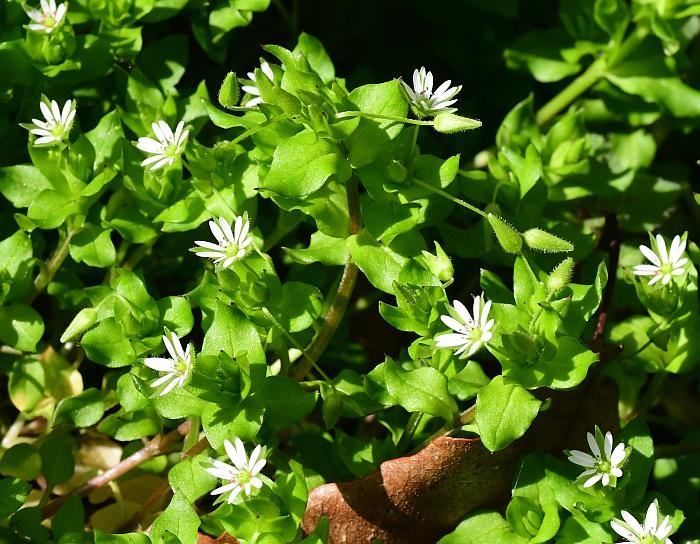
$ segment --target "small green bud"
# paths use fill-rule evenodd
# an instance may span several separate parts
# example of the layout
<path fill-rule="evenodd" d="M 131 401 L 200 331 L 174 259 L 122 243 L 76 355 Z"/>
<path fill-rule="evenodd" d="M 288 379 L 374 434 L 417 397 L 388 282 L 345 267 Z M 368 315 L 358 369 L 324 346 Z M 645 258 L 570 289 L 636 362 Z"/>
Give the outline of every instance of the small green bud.
<path fill-rule="evenodd" d="M 440 113 L 434 119 L 434 127 L 437 132 L 449 134 L 475 129 L 481 127 L 481 121 L 464 117 L 450 113 Z"/>
<path fill-rule="evenodd" d="M 454 271 L 452 263 L 448 256 L 437 242 L 435 242 L 436 256 L 427 251 L 423 250 L 422 254 L 424 261 L 431 273 L 435 275 L 439 280 L 444 282 L 450 280 L 453 276 Z"/>
<path fill-rule="evenodd" d="M 571 243 L 550 233 L 549 233 L 538 228 L 533 228 L 525 232 L 522 236 L 528 246 L 533 249 L 547 253 L 569 252 L 573 251 L 574 247 Z"/>
<path fill-rule="evenodd" d="M 98 314 L 94 308 L 85 308 L 76 315 L 63 334 L 60 339 L 60 343 L 65 343 L 79 336 L 96 323 Z"/>
<path fill-rule="evenodd" d="M 406 169 L 400 161 L 396 160 L 392 160 L 389 164 L 387 172 L 391 180 L 396 183 L 402 183 L 406 179 L 407 173 Z"/>
<path fill-rule="evenodd" d="M 556 267 L 554 269 L 547 280 L 546 287 L 550 293 L 555 294 L 562 290 L 570 281 L 573 274 L 574 264 L 573 259 L 569 257 L 563 261 Z"/>
<path fill-rule="evenodd" d="M 233 108 L 237 105 L 239 98 L 239 90 L 238 83 L 235 72 L 229 72 L 224 79 L 221 85 L 218 96 L 219 103 L 225 108 L 229 109 Z"/>
<path fill-rule="evenodd" d="M 490 224 L 493 229 L 500 244 L 507 253 L 518 254 L 522 247 L 522 241 L 519 232 L 507 222 L 498 216 L 494 215 L 493 213 L 489 213 L 487 217 Z"/>

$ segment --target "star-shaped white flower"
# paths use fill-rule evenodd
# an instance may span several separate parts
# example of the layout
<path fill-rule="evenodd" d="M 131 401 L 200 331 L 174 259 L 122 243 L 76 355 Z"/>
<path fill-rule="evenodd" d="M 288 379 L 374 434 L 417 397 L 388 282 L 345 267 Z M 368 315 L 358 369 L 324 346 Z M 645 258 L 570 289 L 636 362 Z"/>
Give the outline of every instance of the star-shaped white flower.
<path fill-rule="evenodd" d="M 617 479 L 623 476 L 622 467 L 626 457 L 625 444 L 621 443 L 613 448 L 614 444 L 612 433 L 608 431 L 604 436 L 597 425 L 594 434 L 587 432 L 587 441 L 593 455 L 577 450 L 572 450 L 567 453 L 569 461 L 575 464 L 587 468 L 577 478 L 586 480 L 582 485 L 587 488 L 592 486 L 599 481 L 605 486 L 614 487 Z"/>
<path fill-rule="evenodd" d="M 645 245 L 639 245 L 640 252 L 654 264 L 643 264 L 634 266 L 634 274 L 644 276 L 653 276 L 648 284 L 652 285 L 660 280 L 663 285 L 668 284 L 673 276 L 682 275 L 685 271 L 688 260 L 686 257 L 681 258 L 686 247 L 686 240 L 682 241 L 680 236 L 676 235 L 672 240 L 670 250 L 668 253 L 664 237 L 656 234 L 657 253 Z"/>
<path fill-rule="evenodd" d="M 260 92 L 256 84 L 257 82 L 255 72 L 248 72 L 247 75 L 249 79 L 254 83 L 250 85 L 245 85 L 240 88 L 245 92 L 255 97 L 242 104 L 243 107 L 254 107 L 258 105 L 263 101 L 260 96 Z M 271 67 L 266 61 L 262 61 L 260 68 L 264 75 L 272 82 L 274 79 L 274 74 Z"/>
<path fill-rule="evenodd" d="M 616 518 L 611 521 L 611 526 L 614 531 L 625 539 L 617 544 L 672 544 L 672 542 L 668 537 L 673 528 L 670 523 L 668 514 L 659 525 L 658 523 L 659 515 L 659 508 L 658 503 L 655 499 L 649 506 L 647 510 L 644 525 L 641 525 L 628 511 L 621 511 L 622 521 Z"/>
<path fill-rule="evenodd" d="M 33 146 L 51 145 L 65 141 L 68 137 L 76 114 L 76 105 L 75 100 L 67 100 L 62 109 L 55 100 L 50 100 L 43 96 L 39 106 L 44 117 L 44 121 L 34 118 L 31 124 L 20 124 L 32 134 L 38 137 L 33 142 Z"/>
<path fill-rule="evenodd" d="M 233 503 L 237 496 L 243 491 L 249 497 L 253 487 L 260 489 L 264 482 L 257 476 L 265 465 L 267 460 L 260 457 L 261 446 L 257 444 L 249 459 L 243 443 L 239 438 L 235 438 L 235 447 L 228 439 L 224 440 L 224 447 L 229 458 L 232 462 L 233 466 L 221 461 L 211 458 L 209 460 L 213 466 L 205 469 L 212 475 L 229 483 L 212 490 L 211 495 L 218 495 L 231 491 L 227 503 Z"/>
<path fill-rule="evenodd" d="M 64 21 L 68 6 L 66 2 L 57 6 L 56 0 L 40 0 L 40 9 L 27 9 L 27 15 L 34 21 L 25 27 L 33 31 L 51 33 L 60 27 Z"/>
<path fill-rule="evenodd" d="M 454 98 L 461 90 L 462 86 L 450 87 L 451 80 L 446 81 L 433 91 L 433 77 L 432 72 L 426 70 L 424 66 L 419 69 L 415 69 L 413 75 L 413 89 L 401 79 L 401 82 L 407 94 L 412 107 L 414 111 L 419 117 L 432 116 L 442 113 L 453 113 L 458 109 L 449 107 L 458 100 Z"/>
<path fill-rule="evenodd" d="M 157 139 L 146 137 L 140 137 L 136 145 L 138 149 L 151 155 L 141 162 L 141 166 L 149 166 L 149 170 L 153 171 L 161 168 L 167 164 L 171 166 L 184 150 L 189 133 L 189 129 L 184 129 L 184 121 L 179 122 L 174 133 L 166 122 L 160 120 L 157 122 L 152 123 L 152 130 Z"/>
<path fill-rule="evenodd" d="M 474 298 L 473 309 L 473 317 L 462 303 L 458 300 L 453 300 L 453 306 L 459 319 L 448 315 L 440 315 L 442 322 L 456 332 L 438 335 L 435 339 L 437 346 L 441 348 L 458 348 L 454 354 L 469 357 L 475 353 L 493 337 L 491 330 L 494 325 L 494 319 L 488 319 L 492 301 L 485 301 L 484 293 Z"/>
<path fill-rule="evenodd" d="M 244 257 L 248 247 L 253 241 L 249 234 L 249 230 L 250 226 L 248 220 L 244 221 L 242 217 L 239 216 L 235 218 L 233 230 L 229 223 L 225 218 L 221 217 L 217 221 L 213 220 L 209 221 L 210 230 L 217 240 L 218 244 L 206 241 L 195 241 L 195 244 L 200 247 L 193 249 L 196 255 L 205 258 L 214 258 L 214 264 L 222 263 L 223 268 L 229 267 L 235 261 Z"/>
<path fill-rule="evenodd" d="M 170 358 L 156 357 L 151 357 L 144 360 L 145 365 L 154 370 L 161 372 L 165 372 L 165 375 L 155 380 L 151 385 L 153 389 L 165 383 L 169 382 L 165 388 L 161 391 L 160 396 L 166 395 L 176 387 L 181 387 L 188 381 L 193 369 L 193 357 L 191 345 L 189 343 L 184 351 L 183 349 L 180 340 L 174 332 L 167 331 L 162 337 Z"/>

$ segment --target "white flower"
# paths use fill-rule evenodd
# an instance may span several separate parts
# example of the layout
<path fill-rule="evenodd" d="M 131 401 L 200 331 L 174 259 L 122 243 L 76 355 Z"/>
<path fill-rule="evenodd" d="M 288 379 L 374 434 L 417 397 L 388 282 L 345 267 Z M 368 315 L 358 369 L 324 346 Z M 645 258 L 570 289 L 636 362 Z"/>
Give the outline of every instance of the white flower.
<path fill-rule="evenodd" d="M 587 441 L 593 455 L 577 450 L 571 450 L 567 455 L 570 462 L 586 468 L 578 477 L 579 479 L 586 478 L 583 486 L 587 488 L 592 486 L 599 481 L 605 486 L 614 486 L 617 478 L 622 477 L 623 473 L 621 467 L 626 457 L 625 446 L 623 442 L 613 448 L 613 436 L 608 430 L 604 437 L 597 425 L 595 431 L 595 436 L 591 433 L 587 432 Z"/>
<path fill-rule="evenodd" d="M 264 482 L 257 476 L 265 465 L 267 460 L 260 458 L 261 446 L 257 444 L 249 459 L 242 441 L 235 437 L 235 447 L 228 439 L 224 440 L 224 447 L 229 458 L 233 462 L 233 466 L 215 459 L 209 459 L 213 466 L 206 469 L 210 474 L 229 483 L 215 489 L 210 494 L 219 495 L 231 491 L 227 502 L 232 503 L 242 490 L 249 497 L 253 487 L 260 489 Z"/>
<path fill-rule="evenodd" d="M 138 149 L 151 155 L 141 162 L 141 166 L 150 166 L 149 170 L 153 171 L 163 167 L 167 164 L 171 166 L 180 155 L 184 149 L 189 134 L 189 130 L 184 128 L 184 121 L 179 122 L 174 133 L 166 122 L 160 120 L 157 122 L 152 123 L 152 131 L 158 140 L 148 137 L 140 137 L 136 145 Z"/>
<path fill-rule="evenodd" d="M 233 231 L 228 221 L 221 216 L 217 221 L 209 221 L 210 230 L 217 240 L 218 244 L 205 241 L 196 241 L 195 243 L 200 247 L 194 249 L 196 255 L 205 258 L 214 258 L 214 265 L 223 262 L 222 266 L 225 268 L 229 267 L 233 262 L 244 257 L 246 253 L 246 249 L 252 242 L 252 237 L 249 236 L 249 222 L 238 215 L 235 219 Z"/>
<path fill-rule="evenodd" d="M 440 316 L 443 323 L 457 332 L 442 334 L 435 338 L 437 346 L 443 348 L 458 348 L 454 354 L 460 355 L 464 353 L 467 358 L 475 353 L 493 337 L 491 330 L 494 324 L 494 319 L 489 320 L 488 316 L 491 306 L 491 301 L 485 301 L 483 293 L 479 296 L 475 297 L 473 305 L 473 317 L 462 303 L 458 300 L 453 300 L 453 306 L 460 320 L 448 315 Z"/>
<path fill-rule="evenodd" d="M 400 80 L 407 93 L 412 106 L 415 112 L 420 116 L 429 116 L 436 115 L 440 113 L 453 113 L 457 108 L 449 108 L 458 100 L 453 97 L 459 93 L 462 87 L 461 85 L 450 88 L 451 80 L 446 81 L 433 91 L 433 74 L 429 71 L 426 72 L 425 66 L 413 71 L 413 89 L 402 80 Z"/>
<path fill-rule="evenodd" d="M 146 358 L 143 363 L 151 369 L 167 373 L 156 380 L 151 384 L 151 388 L 156 388 L 164 383 L 169 382 L 160 394 L 160 396 L 166 395 L 176 387 L 182 387 L 189 378 L 193 368 L 193 359 L 191 345 L 189 343 L 184 351 L 183 349 L 180 340 L 174 332 L 170 332 L 170 339 L 167 333 L 163 335 L 163 340 L 170 358 L 154 357 Z"/>
<path fill-rule="evenodd" d="M 256 77 L 254 72 L 248 72 L 246 76 L 254 83 L 251 85 L 245 85 L 240 88 L 245 92 L 256 97 L 251 99 L 244 104 L 241 105 L 244 107 L 255 107 L 263 101 L 260 96 L 260 92 L 258 88 L 255 84 L 257 83 Z M 262 61 L 260 68 L 263 73 L 270 81 L 274 81 L 274 74 L 271 67 L 266 61 Z"/>
<path fill-rule="evenodd" d="M 610 522 L 613 530 L 625 539 L 625 540 L 617 544 L 672 544 L 671 540 L 667 538 L 673 528 L 670 524 L 668 514 L 659 525 L 658 523 L 659 513 L 658 501 L 654 500 L 648 507 L 643 527 L 628 511 L 622 511 L 621 515 L 624 520 L 614 519 Z"/>
<path fill-rule="evenodd" d="M 60 27 L 64 20 L 67 10 L 67 2 L 57 6 L 55 0 L 40 0 L 40 9 L 27 9 L 27 14 L 34 22 L 29 24 L 26 28 L 30 30 L 35 31 L 50 33 Z"/>
<path fill-rule="evenodd" d="M 22 124 L 23 127 L 29 130 L 31 134 L 37 136 L 33 143 L 34 146 L 49 145 L 61 142 L 68 138 L 76 113 L 76 105 L 74 100 L 67 100 L 62 109 L 55 100 L 49 101 L 47 97 L 43 97 L 39 105 L 45 120 L 36 119 L 32 119 L 32 124 Z"/>
<path fill-rule="evenodd" d="M 682 275 L 685 271 L 686 265 L 689 259 L 681 257 L 686 247 L 686 241 L 681 241 L 680 236 L 675 235 L 671 243 L 670 251 L 667 252 L 666 243 L 662 236 L 657 234 L 656 239 L 658 254 L 644 244 L 639 246 L 641 253 L 654 264 L 642 264 L 634 267 L 634 274 L 644 276 L 655 276 L 647 283 L 651 285 L 659 281 L 664 285 L 668 284 L 673 276 Z"/>

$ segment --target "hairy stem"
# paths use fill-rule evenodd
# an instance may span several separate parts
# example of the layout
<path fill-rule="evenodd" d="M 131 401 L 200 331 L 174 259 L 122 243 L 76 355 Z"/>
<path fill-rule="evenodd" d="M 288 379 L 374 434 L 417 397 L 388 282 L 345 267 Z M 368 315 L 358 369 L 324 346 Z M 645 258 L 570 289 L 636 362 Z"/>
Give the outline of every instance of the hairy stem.
<path fill-rule="evenodd" d="M 43 508 L 43 518 L 48 518 L 54 515 L 61 506 L 73 495 L 84 496 L 99 488 L 124 475 L 141 464 L 156 456 L 160 455 L 166 452 L 190 430 L 191 423 L 188 419 L 163 437 L 157 437 L 148 442 L 145 446 L 110 469 L 94 477 L 84 484 L 67 494 L 54 500 Z"/>
<path fill-rule="evenodd" d="M 471 211 L 478 214 L 485 218 L 488 215 L 478 208 L 470 204 L 465 201 L 454 196 L 441 189 L 437 188 L 433 186 L 428 183 L 416 178 L 411 178 L 414 183 L 450 200 L 455 203 L 470 210 Z"/>
<path fill-rule="evenodd" d="M 604 291 L 599 309 L 598 319 L 595 331 L 592 338 L 592 342 L 596 343 L 601 342 L 605 330 L 610 304 L 612 299 L 619 259 L 620 247 L 620 234 L 616 214 L 611 213 L 606 216 L 604 229 L 600 241 L 602 246 L 606 244 L 609 258 L 609 279 Z"/>
<path fill-rule="evenodd" d="M 338 286 L 322 318 L 322 324 L 318 333 L 304 351 L 305 356 L 297 365 L 290 376 L 295 380 L 299 381 L 303 380 L 308 371 L 324 351 L 335 333 L 344 315 L 354 288 L 358 273 L 357 267 L 348 257 Z M 347 182 L 346 188 L 349 212 L 349 225 L 348 230 L 351 235 L 356 234 L 361 230 L 361 214 L 357 182 L 353 176 Z"/>
<path fill-rule="evenodd" d="M 358 111 L 346 111 L 335 114 L 335 119 L 342 119 L 358 117 L 373 119 L 388 120 L 406 124 L 410 124 L 420 126 L 434 126 L 434 121 L 424 121 L 397 116 L 380 114 Z"/>

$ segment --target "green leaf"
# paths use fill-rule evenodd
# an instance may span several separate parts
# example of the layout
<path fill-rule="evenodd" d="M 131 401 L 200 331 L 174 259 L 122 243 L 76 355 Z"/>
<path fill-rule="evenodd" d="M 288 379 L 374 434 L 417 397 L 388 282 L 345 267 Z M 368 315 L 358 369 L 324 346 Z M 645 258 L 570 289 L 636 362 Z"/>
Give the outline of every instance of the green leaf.
<path fill-rule="evenodd" d="M 66 544 L 74 542 L 78 544 L 82 542 L 83 536 L 85 529 L 85 514 L 80 496 L 73 495 L 64 503 L 63 503 L 53 518 L 51 524 L 52 533 L 57 542 L 66 543 Z"/>
<path fill-rule="evenodd" d="M 350 252 L 352 260 L 365 275 L 372 285 L 387 293 L 394 293 L 395 289 L 394 283 L 398 278 L 399 273 L 406 262 L 406 258 L 391 250 L 389 246 L 377 243 L 373 237 L 367 232 L 363 232 L 357 235 L 350 236 L 347 240 L 347 246 Z"/>
<path fill-rule="evenodd" d="M 111 368 L 115 368 L 133 364 L 136 360 L 136 354 L 129 341 L 122 332 L 114 316 L 101 321 L 93 328 L 83 335 L 81 345 L 85 351 L 88 358 L 95 362 Z"/>
<path fill-rule="evenodd" d="M 173 489 L 177 489 L 193 504 L 197 499 L 211 490 L 217 482 L 217 479 L 206 471 L 207 460 L 208 456 L 204 453 L 196 456 L 184 458 L 170 469 L 168 476 L 169 483 Z"/>
<path fill-rule="evenodd" d="M 161 322 L 163 326 L 176 333 L 179 337 L 183 337 L 191 331 L 194 323 L 194 319 L 190 305 L 188 301 L 185 297 L 177 296 L 170 296 L 157 301 L 158 310 L 161 316 Z"/>
<path fill-rule="evenodd" d="M 141 533 L 111 534 L 96 529 L 94 530 L 95 540 L 95 544 L 151 544 L 152 542 L 148 535 Z"/>
<path fill-rule="evenodd" d="M 332 62 L 328 54 L 319 40 L 306 32 L 302 32 L 299 36 L 297 44 L 293 52 L 301 52 L 307 59 L 311 67 L 321 78 L 324 83 L 330 83 L 335 77 L 335 70 Z"/>
<path fill-rule="evenodd" d="M 561 28 L 553 28 L 546 30 L 536 30 L 525 33 L 516 39 L 511 48 L 506 49 L 504 55 L 509 68 L 516 68 L 529 71 L 537 81 L 546 83 L 558 81 L 579 72 L 581 68 L 579 63 L 564 59 L 561 51 L 572 46 L 571 40 Z"/>
<path fill-rule="evenodd" d="M 266 406 L 254 395 L 243 399 L 240 403 L 221 406 L 210 403 L 202 413 L 202 423 L 204 431 L 209 442 L 214 449 L 220 450 L 225 439 L 231 439 L 236 436 L 242 440 L 250 440 L 256 437 L 261 427 Z"/>
<path fill-rule="evenodd" d="M 16 512 L 24 503 L 28 497 L 32 487 L 26 482 L 16 479 L 8 478 L 4 478 L 0 480 L 0 520 Z"/>
<path fill-rule="evenodd" d="M 316 134 L 307 129 L 281 142 L 274 152 L 270 169 L 260 188 L 263 191 L 269 191 L 274 195 L 297 197 L 308 195 L 320 189 L 331 176 L 336 175 L 340 181 L 346 180 L 350 174 L 350 169 L 336 145 L 327 140 L 319 138 Z"/>
<path fill-rule="evenodd" d="M 150 533 L 151 539 L 157 542 L 169 532 L 176 536 L 181 543 L 188 544 L 197 542 L 197 534 L 200 523 L 200 519 L 190 500 L 186 496 L 183 492 L 176 488 L 170 503 L 163 513 L 154 521 Z"/>
<path fill-rule="evenodd" d="M 503 449 L 526 432 L 539 412 L 541 401 L 537 399 L 520 385 L 505 382 L 503 376 L 495 376 L 488 385 L 480 389 L 477 395 L 476 408 L 476 423 L 484 446 L 490 451 L 494 452 Z"/>
<path fill-rule="evenodd" d="M 113 165 L 121 158 L 124 135 L 119 114 L 117 110 L 108 113 L 102 118 L 94 129 L 86 133 L 85 136 L 92 145 L 95 151 L 95 157 L 93 170 L 96 174 L 100 168 Z"/>
<path fill-rule="evenodd" d="M 323 296 L 318 288 L 311 285 L 299 282 L 288 282 L 282 285 L 282 290 L 281 297 L 278 302 L 279 313 L 278 318 L 281 324 L 287 332 L 294 333 L 307 329 L 313 324 L 320 314 L 323 306 Z"/>
<path fill-rule="evenodd" d="M 285 429 L 309 413 L 315 406 L 317 397 L 315 393 L 307 392 L 296 382 L 287 377 L 279 376 L 270 376 L 265 379 L 263 388 L 254 395 L 265 407 L 265 421 L 273 424 L 280 429 Z"/>
<path fill-rule="evenodd" d="M 74 475 L 74 457 L 79 447 L 73 437 L 65 433 L 53 432 L 45 438 L 40 447 L 40 453 L 42 461 L 42 473 L 50 487 L 68 480 Z"/>
<path fill-rule="evenodd" d="M 40 361 L 35 358 L 24 357 L 19 359 L 14 362 L 9 374 L 8 390 L 11 401 L 17 409 L 24 412 L 32 410 L 43 396 L 45 389 L 45 372 L 44 367 Z"/>
<path fill-rule="evenodd" d="M 388 356 L 384 365 L 384 377 L 387 389 L 394 401 L 408 411 L 425 413 L 443 418 L 448 425 L 454 422 L 458 411 L 456 403 L 449 393 L 445 376 L 432 367 L 425 367 L 412 370 L 405 370 Z"/>
<path fill-rule="evenodd" d="M 150 43 L 143 49 L 138 57 L 139 66 L 151 80 L 158 83 L 166 96 L 171 95 L 178 95 L 175 86 L 184 75 L 188 57 L 189 36 L 178 34 L 171 34 L 161 39 Z"/>
<path fill-rule="evenodd" d="M 0 192 L 17 208 L 21 208 L 28 207 L 42 191 L 52 188 L 52 185 L 36 167 L 28 165 L 18 165 L 0 168 Z"/>
<path fill-rule="evenodd" d="M 88 224 L 81 229 L 71 240 L 70 245 L 70 255 L 78 263 L 82 262 L 89 266 L 104 268 L 112 266 L 116 261 L 116 250 L 110 236 L 111 230 L 104 230 L 97 226 Z"/>
<path fill-rule="evenodd" d="M 465 520 L 460 523 L 454 531 L 439 540 L 437 544 L 527 544 L 528 540 L 516 534 L 510 527 L 504 518 L 497 512 L 482 511 L 469 515 Z"/>
<path fill-rule="evenodd" d="M 19 229 L 17 232 L 0 242 L 0 255 L 2 255 L 2 260 L 0 260 L 0 279 L 2 276 L 2 271 L 6 272 L 11 279 L 9 290 L 5 300 L 18 299 L 22 298 L 31 290 L 33 279 L 33 249 L 31 239 L 28 234 Z"/>
<path fill-rule="evenodd" d="M 265 361 L 265 357 L 257 330 L 247 317 L 240 310 L 217 300 L 216 308 L 213 317 L 210 311 L 205 311 L 207 319 L 205 327 L 206 331 L 201 351 L 202 355 L 218 355 L 222 350 L 234 359 L 241 354 L 247 354 L 248 360 L 254 363 L 260 363 Z"/>
<path fill-rule="evenodd" d="M 36 352 L 36 345 L 44 334 L 44 323 L 39 313 L 31 307 L 24 304 L 14 304 L 12 305 L 0 307 L 0 341 L 18 350 L 28 352 Z"/>
<path fill-rule="evenodd" d="M 608 33 L 611 37 L 619 39 L 621 38 L 629 22 L 630 16 L 629 10 L 624 0 L 596 0 L 594 6 L 594 17 L 599 26 Z"/>
<path fill-rule="evenodd" d="M 134 412 L 127 412 L 123 410 L 112 414 L 102 420 L 98 426 L 98 430 L 110 436 L 119 441 L 130 441 L 157 434 L 161 429 L 161 423 L 158 417 L 151 408 Z"/>
<path fill-rule="evenodd" d="M 104 412 L 104 401 L 101 392 L 94 388 L 90 388 L 77 395 L 62 399 L 56 406 L 53 416 L 53 425 L 60 423 L 67 422 L 79 427 L 88 427 L 94 425 L 100 421 Z"/>
<path fill-rule="evenodd" d="M 451 356 L 450 366 L 446 369 L 445 373 L 448 379 L 448 389 L 451 395 L 456 396 L 459 400 L 464 401 L 476 396 L 477 392 L 490 381 L 488 377 L 477 362 L 469 360 L 460 371 L 456 371 L 454 368 L 464 362 Z"/>
<path fill-rule="evenodd" d="M 362 118 L 358 126 L 345 140 L 345 146 L 348 151 L 348 159 L 355 169 L 369 164 L 396 138 L 403 128 L 403 124 L 388 120 L 378 120 Z M 406 117 L 408 110 L 408 105 L 397 79 L 386 83 L 365 85 L 354 89 L 347 98 L 355 105 L 358 110 L 366 113 L 402 117 Z"/>
<path fill-rule="evenodd" d="M 3 475 L 30 481 L 35 479 L 41 471 L 41 458 L 38 451 L 33 445 L 25 443 L 19 443 L 6 450 L 0 460 L 0 473 Z"/>

